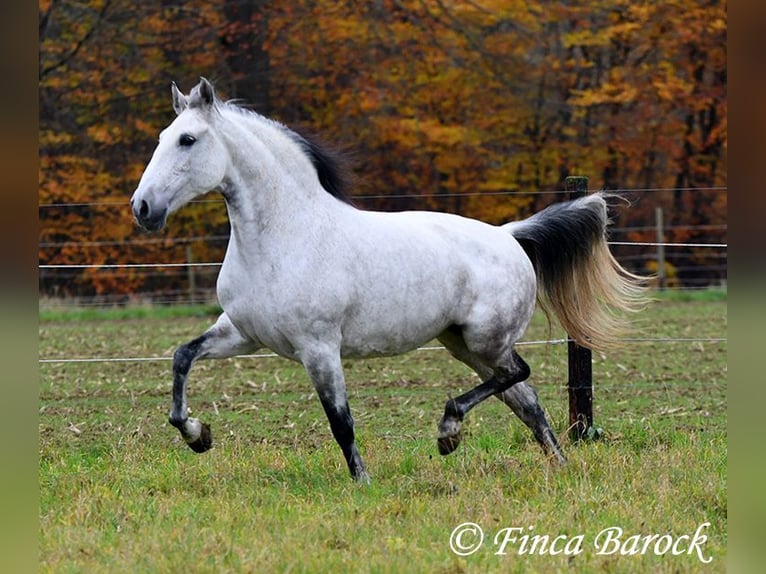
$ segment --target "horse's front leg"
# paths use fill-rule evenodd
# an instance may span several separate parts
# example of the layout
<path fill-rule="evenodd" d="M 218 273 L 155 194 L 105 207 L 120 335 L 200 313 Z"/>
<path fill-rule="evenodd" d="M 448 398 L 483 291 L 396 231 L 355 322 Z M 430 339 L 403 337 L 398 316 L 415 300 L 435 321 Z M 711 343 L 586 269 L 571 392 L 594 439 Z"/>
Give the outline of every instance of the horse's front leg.
<path fill-rule="evenodd" d="M 369 483 L 370 479 L 355 442 L 354 422 L 350 412 L 339 350 L 338 351 L 315 352 L 302 353 L 301 360 L 314 385 L 330 424 L 331 430 L 335 439 L 342 451 L 353 479 L 358 482 Z"/>
<path fill-rule="evenodd" d="M 251 352 L 260 347 L 258 343 L 242 335 L 231 322 L 228 316 L 224 313 L 219 316 L 216 323 L 199 337 L 179 347 L 174 354 L 173 365 L 173 387 L 172 406 L 168 421 L 180 431 L 182 437 L 192 450 L 199 453 L 209 450 L 212 445 L 212 435 L 209 426 L 194 418 L 189 418 L 186 391 L 188 374 L 196 359 L 225 358 Z"/>

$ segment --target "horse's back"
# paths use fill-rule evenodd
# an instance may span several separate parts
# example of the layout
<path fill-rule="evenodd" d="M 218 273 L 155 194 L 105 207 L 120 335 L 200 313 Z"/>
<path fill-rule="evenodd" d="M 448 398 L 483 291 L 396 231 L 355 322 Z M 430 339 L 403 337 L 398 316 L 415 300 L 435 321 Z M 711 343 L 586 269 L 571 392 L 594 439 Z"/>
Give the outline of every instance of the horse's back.
<path fill-rule="evenodd" d="M 436 267 L 444 274 L 471 272 L 485 275 L 489 272 L 500 272 L 512 269 L 518 271 L 531 270 L 531 263 L 521 247 L 511 234 L 501 228 L 473 219 L 451 214 L 421 211 L 406 211 L 391 213 L 364 212 L 357 228 L 357 245 L 361 250 L 378 254 L 377 260 L 384 256 L 406 264 L 406 271 Z"/>
<path fill-rule="evenodd" d="M 433 338 L 451 326 L 485 321 L 508 322 L 508 329 L 519 320 L 526 326 L 529 308 L 534 306 L 536 283 L 531 264 L 516 240 L 502 229 L 474 220 L 454 215 L 429 212 L 409 212 L 387 213 L 361 212 L 347 249 L 348 262 L 346 280 L 351 282 L 352 294 L 343 324 L 347 355 L 392 354 L 408 350 Z"/>

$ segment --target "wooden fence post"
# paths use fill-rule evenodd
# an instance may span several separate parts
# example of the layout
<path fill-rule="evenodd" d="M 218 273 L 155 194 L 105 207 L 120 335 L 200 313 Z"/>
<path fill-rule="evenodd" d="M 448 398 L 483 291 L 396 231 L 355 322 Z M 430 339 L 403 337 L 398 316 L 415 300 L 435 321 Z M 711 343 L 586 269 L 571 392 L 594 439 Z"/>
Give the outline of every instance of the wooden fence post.
<path fill-rule="evenodd" d="M 656 207 L 655 211 L 656 227 L 657 257 L 657 274 L 659 290 L 664 290 L 666 286 L 665 257 L 664 244 L 664 226 L 663 207 Z"/>
<path fill-rule="evenodd" d="M 568 344 L 568 381 L 569 413 L 569 431 L 570 439 L 574 442 L 586 439 L 598 439 L 603 431 L 593 425 L 592 403 L 593 399 L 592 374 L 592 354 L 590 349 L 581 346 L 570 340 Z M 568 200 L 583 196 L 587 193 L 588 178 L 583 176 L 570 176 L 565 179 L 566 190 L 568 191 Z"/>
<path fill-rule="evenodd" d="M 193 266 L 194 260 L 192 249 L 190 245 L 186 245 L 187 272 L 188 285 L 189 299 L 189 304 L 194 304 L 195 300 L 196 286 L 196 281 L 194 265 Z"/>

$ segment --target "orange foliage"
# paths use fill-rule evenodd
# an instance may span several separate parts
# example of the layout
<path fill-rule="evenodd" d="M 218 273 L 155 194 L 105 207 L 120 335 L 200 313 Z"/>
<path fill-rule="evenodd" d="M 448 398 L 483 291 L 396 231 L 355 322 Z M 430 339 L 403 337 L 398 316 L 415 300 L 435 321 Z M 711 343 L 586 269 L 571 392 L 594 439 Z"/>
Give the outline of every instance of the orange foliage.
<path fill-rule="evenodd" d="M 177 215 L 163 234 L 163 249 L 140 242 L 146 238 L 133 227 L 127 202 L 156 141 L 156 135 L 172 118 L 168 87 L 173 80 L 187 90 L 201 74 L 214 80 L 223 95 L 253 101 L 262 113 L 314 132 L 353 151 L 360 183 L 356 194 L 393 197 L 359 202 L 378 209 L 429 208 L 458 212 L 496 223 L 526 215 L 552 200 L 550 196 L 530 195 L 523 192 L 562 189 L 566 175 L 588 174 L 591 188 L 665 188 L 726 185 L 726 2 L 605 0 L 576 4 L 536 0 L 447 0 L 359 2 L 318 0 L 272 3 L 261 0 L 192 0 L 185 2 L 40 1 L 40 204 L 83 204 L 40 207 L 40 263 L 127 263 L 184 261 L 190 244 L 196 261 L 220 261 L 226 241 L 187 242 L 196 236 L 225 236 L 229 229 L 221 202 L 194 204 Z M 725 217 L 725 195 L 713 202 L 671 192 L 657 195 L 669 222 L 704 223 Z M 140 274 L 85 271 L 55 288 L 61 293 L 131 293 L 147 282 Z M 176 289 L 186 278 L 175 275 L 159 283 L 162 288 Z M 655 204 L 631 210 L 632 217 L 646 219 Z"/>

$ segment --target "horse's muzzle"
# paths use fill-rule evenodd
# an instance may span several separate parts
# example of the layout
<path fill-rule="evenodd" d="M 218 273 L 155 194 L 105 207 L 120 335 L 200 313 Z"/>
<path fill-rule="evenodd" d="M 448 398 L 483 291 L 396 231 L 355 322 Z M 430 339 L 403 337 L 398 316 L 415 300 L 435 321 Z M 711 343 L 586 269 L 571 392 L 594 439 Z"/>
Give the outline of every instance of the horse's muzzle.
<path fill-rule="evenodd" d="M 162 229 L 165 225 L 167 217 L 167 209 L 151 205 L 147 200 L 143 199 L 140 200 L 135 197 L 131 199 L 131 206 L 136 223 L 143 228 L 149 231 L 156 231 Z"/>

